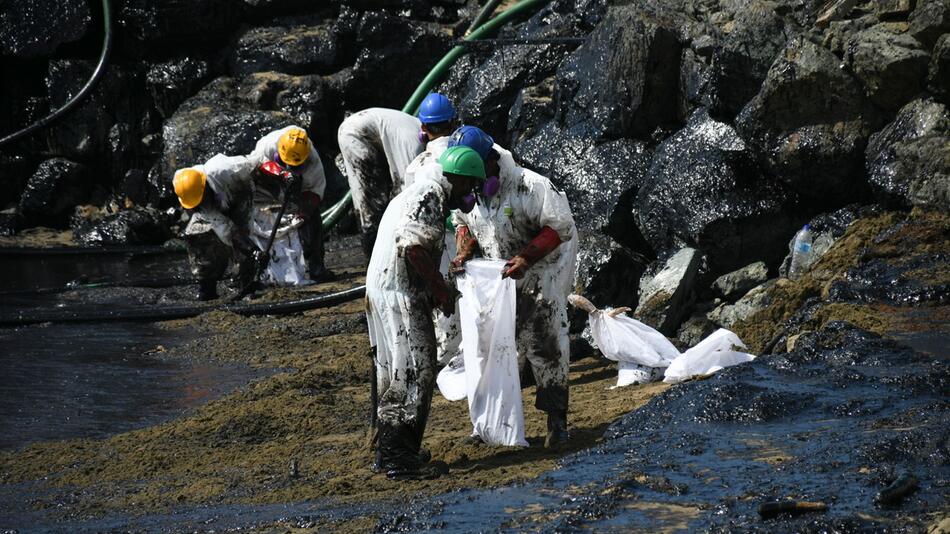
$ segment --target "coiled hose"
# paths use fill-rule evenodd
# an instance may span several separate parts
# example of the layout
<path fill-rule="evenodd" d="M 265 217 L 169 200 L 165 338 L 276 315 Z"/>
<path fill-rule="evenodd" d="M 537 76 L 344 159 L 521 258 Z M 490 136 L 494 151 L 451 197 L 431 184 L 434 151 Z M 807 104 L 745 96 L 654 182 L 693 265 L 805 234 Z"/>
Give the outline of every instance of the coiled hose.
<path fill-rule="evenodd" d="M 30 135 L 51 125 L 61 119 L 89 96 L 104 74 L 111 54 L 113 43 L 111 0 L 102 0 L 103 24 L 104 30 L 102 47 L 98 62 L 92 74 L 80 91 L 62 106 L 45 117 L 22 129 L 0 139 L 0 146 L 11 143 Z"/>

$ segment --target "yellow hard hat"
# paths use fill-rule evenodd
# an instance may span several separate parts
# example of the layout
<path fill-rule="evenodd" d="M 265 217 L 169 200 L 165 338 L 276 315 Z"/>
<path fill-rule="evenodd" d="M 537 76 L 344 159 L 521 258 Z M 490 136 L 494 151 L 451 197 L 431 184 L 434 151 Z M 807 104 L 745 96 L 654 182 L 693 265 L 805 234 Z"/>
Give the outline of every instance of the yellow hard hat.
<path fill-rule="evenodd" d="M 297 166 L 302 164 L 308 159 L 310 150 L 310 143 L 306 131 L 298 128 L 292 128 L 280 136 L 277 147 L 278 154 L 282 161 L 287 164 L 293 166 Z"/>
<path fill-rule="evenodd" d="M 207 178 L 205 173 L 195 168 L 186 168 L 176 172 L 173 182 L 175 192 L 179 199 L 180 204 L 187 209 L 191 209 L 200 204 L 203 198 Z"/>

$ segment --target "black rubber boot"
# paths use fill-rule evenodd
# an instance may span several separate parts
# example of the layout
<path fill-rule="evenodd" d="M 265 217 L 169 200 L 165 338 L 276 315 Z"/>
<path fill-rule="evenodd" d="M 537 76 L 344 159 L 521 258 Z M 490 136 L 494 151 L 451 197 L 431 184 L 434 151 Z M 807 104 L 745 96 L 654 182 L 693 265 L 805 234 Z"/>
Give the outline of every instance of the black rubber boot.
<path fill-rule="evenodd" d="M 551 448 L 566 443 L 569 439 L 569 434 L 567 428 L 567 411 L 560 411 L 548 412 L 547 419 L 547 433 L 545 441 L 545 448 Z"/>
<path fill-rule="evenodd" d="M 361 236 L 361 243 L 366 265 L 368 266 L 374 246 L 377 234 L 375 231 L 366 231 Z"/>
<path fill-rule="evenodd" d="M 387 478 L 394 480 L 413 480 L 434 479 L 448 472 L 447 465 L 442 462 L 430 462 L 424 461 L 419 450 L 414 450 L 413 445 L 416 441 L 413 431 L 406 425 L 391 425 L 380 422 L 376 469 L 386 473 Z"/>
<path fill-rule="evenodd" d="M 210 301 L 218 298 L 217 287 L 217 280 L 199 280 L 199 287 L 197 295 L 197 300 L 202 301 Z"/>

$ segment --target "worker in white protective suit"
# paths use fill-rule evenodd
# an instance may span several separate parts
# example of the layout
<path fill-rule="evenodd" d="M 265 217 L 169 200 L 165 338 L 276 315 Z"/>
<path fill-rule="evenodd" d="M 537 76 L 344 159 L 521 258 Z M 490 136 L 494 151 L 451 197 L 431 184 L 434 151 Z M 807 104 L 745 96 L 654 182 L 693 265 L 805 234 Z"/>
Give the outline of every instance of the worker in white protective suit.
<path fill-rule="evenodd" d="M 223 277 L 232 260 L 238 266 L 237 281 L 241 287 L 250 282 L 255 273 L 255 264 L 259 251 L 249 238 L 249 224 L 251 216 L 254 186 L 251 179 L 252 163 L 242 156 L 230 157 L 218 154 L 204 164 L 178 170 L 173 179 L 174 189 L 181 205 L 191 216 L 184 233 L 191 271 L 199 286 L 197 299 L 204 301 L 217 298 L 217 284 Z"/>
<path fill-rule="evenodd" d="M 567 299 L 572 290 L 577 248 L 577 232 L 567 197 L 545 177 L 516 165 L 510 152 L 494 144 L 492 138 L 476 127 L 453 137 L 449 146 L 470 146 L 484 158 L 488 177 L 479 194 L 479 203 L 468 213 L 454 212 L 458 253 L 451 266 L 458 271 L 479 249 L 485 258 L 508 260 L 501 276 L 516 279 L 516 333 L 519 356 L 530 364 L 537 386 L 535 407 L 547 413 L 547 431 L 545 446 L 549 447 L 568 440 L 567 426 L 569 353 Z"/>
<path fill-rule="evenodd" d="M 423 149 L 426 142 L 448 135 L 454 130 L 456 121 L 454 108 L 446 97 L 438 94 L 429 94 L 422 103 L 417 117 L 396 110 L 381 108 L 371 108 L 352 114 L 343 121 L 338 130 L 338 141 L 356 214 L 360 224 L 364 254 L 368 261 L 374 244 L 379 221 L 390 199 L 397 194 L 408 184 L 405 173 L 410 163 Z"/>
<path fill-rule="evenodd" d="M 326 179 L 322 161 L 304 129 L 293 125 L 269 133 L 258 141 L 252 153 L 246 157 L 256 166 L 253 176 L 255 184 L 254 210 L 265 210 L 276 214 L 284 200 L 284 189 L 294 183 L 294 188 L 288 192 L 291 204 L 289 213 L 294 214 L 302 224 L 296 228 L 306 262 L 309 279 L 315 282 L 324 281 L 333 276 L 324 265 L 324 246 L 320 205 L 326 188 Z"/>
<path fill-rule="evenodd" d="M 478 154 L 464 146 L 443 153 L 439 166 L 431 166 L 409 187 L 392 200 L 383 215 L 367 273 L 366 298 L 370 343 L 375 348 L 378 436 L 375 468 L 393 479 L 415 479 L 436 477 L 446 472 L 445 464 L 429 463 L 419 455 L 435 382 L 436 350 L 431 312 L 436 306 L 448 314 L 453 313 L 458 292 L 448 284 L 438 270 L 438 258 L 441 252 L 445 228 L 444 223 L 448 211 L 467 203 L 474 204 L 472 191 L 477 182 L 484 179 L 484 165 Z"/>

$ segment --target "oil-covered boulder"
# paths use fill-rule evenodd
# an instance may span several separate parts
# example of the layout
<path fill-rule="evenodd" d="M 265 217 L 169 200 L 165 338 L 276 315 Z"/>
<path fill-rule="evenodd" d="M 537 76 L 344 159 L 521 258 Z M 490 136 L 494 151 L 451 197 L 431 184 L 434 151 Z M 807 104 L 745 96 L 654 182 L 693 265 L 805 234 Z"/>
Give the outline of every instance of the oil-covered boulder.
<path fill-rule="evenodd" d="M 669 127 L 676 124 L 678 104 L 676 88 L 678 84 L 682 47 L 674 14 L 668 13 L 658 16 L 638 5 L 610 6 L 604 19 L 591 34 L 588 41 L 566 58 L 557 71 L 557 118 L 564 126 L 583 130 L 587 136 L 607 138 L 628 137 L 648 138 L 659 127 Z"/>
<path fill-rule="evenodd" d="M 283 26 L 252 27 L 240 35 L 230 54 L 231 75 L 242 76 L 256 72 L 275 71 L 292 74 L 329 74 L 340 69 L 345 58 L 335 23 L 331 21 L 325 21 L 319 24 Z"/>
<path fill-rule="evenodd" d="M 834 54 L 805 38 L 796 38 L 791 40 L 772 65 L 759 93 L 742 111 L 736 120 L 736 128 L 742 137 L 753 146 L 767 170 L 799 194 L 811 209 L 818 211 L 825 208 L 833 209 L 866 196 L 867 188 L 863 170 L 863 153 L 869 136 L 879 124 L 880 118 L 866 97 L 860 84 L 841 67 L 841 62 Z"/>
<path fill-rule="evenodd" d="M 634 308 L 638 301 L 638 291 L 640 279 L 647 265 L 646 259 L 630 250 L 611 238 L 600 233 L 580 231 L 578 254 L 575 275 L 575 291 L 582 294 L 600 308 L 609 306 L 616 307 L 625 306 Z M 588 313 L 572 308 L 570 310 L 572 332 L 581 332 L 587 323 Z"/>
<path fill-rule="evenodd" d="M 930 91 L 945 104 L 950 104 L 950 33 L 942 36 L 934 47 L 929 67 L 929 71 L 927 83 Z"/>
<path fill-rule="evenodd" d="M 31 0 L 29 1 L 8 1 L 0 3 L 0 56 L 12 56 L 20 58 L 28 58 L 39 57 L 51 54 L 62 44 L 76 41 L 82 38 L 88 29 L 91 21 L 91 15 L 88 2 L 84 0 Z"/>
<path fill-rule="evenodd" d="M 170 222 L 165 214 L 153 208 L 134 207 L 91 219 L 78 216 L 73 217 L 71 224 L 75 238 L 80 243 L 87 246 L 152 245 L 160 245 L 173 237 L 170 227 Z"/>
<path fill-rule="evenodd" d="M 872 215 L 877 210 L 876 206 L 863 207 L 856 204 L 852 204 L 829 213 L 821 214 L 813 218 L 807 223 L 812 234 L 811 261 L 815 262 L 826 253 L 837 240 L 844 235 L 851 223 L 858 218 Z M 784 277 L 788 276 L 795 239 L 794 233 L 789 236 L 787 253 L 779 269 L 779 274 Z"/>
<path fill-rule="evenodd" d="M 360 49 L 345 86 L 340 91 L 347 109 L 354 110 L 375 106 L 400 109 L 415 88 L 435 63 L 448 49 L 449 38 L 438 24 L 415 21 L 377 11 L 365 12 L 357 28 L 357 45 Z"/>
<path fill-rule="evenodd" d="M 634 194 L 644 182 L 650 165 L 650 152 L 642 142 L 620 139 L 597 144 L 589 138 L 574 136 L 572 131 L 563 131 L 550 122 L 534 136 L 519 144 L 515 151 L 518 158 L 529 168 L 549 177 L 556 186 L 564 190 L 570 202 L 576 224 L 582 230 L 607 232 L 619 242 L 641 253 L 649 251 L 644 241 L 631 226 L 633 222 L 630 211 Z"/>
<path fill-rule="evenodd" d="M 779 283 L 779 279 L 774 279 L 755 287 L 748 291 L 734 304 L 724 303 L 707 313 L 706 318 L 717 325 L 729 329 L 738 322 L 747 319 L 757 312 L 766 308 L 773 301 L 769 290 L 772 285 Z"/>
<path fill-rule="evenodd" d="M 712 57 L 712 66 L 709 84 L 713 99 L 710 113 L 720 120 L 731 121 L 747 102 L 757 94 L 775 57 L 784 47 L 787 41 L 798 32 L 798 28 L 778 14 L 772 1 L 753 1 L 730 23 L 729 31 L 723 36 Z"/>
<path fill-rule="evenodd" d="M 882 201 L 904 207 L 917 206 L 929 207 L 946 210 L 950 209 L 950 117 L 946 106 L 931 99 L 919 99 L 911 102 L 901 109 L 893 122 L 871 137 L 867 150 L 867 166 L 870 181 L 876 194 Z"/>
<path fill-rule="evenodd" d="M 923 45 L 928 50 L 933 47 L 940 36 L 950 31 L 950 5 L 944 0 L 918 0 L 918 5 L 910 17 L 908 33 Z"/>
<path fill-rule="evenodd" d="M 73 206 L 83 202 L 88 198 L 89 188 L 87 181 L 88 171 L 84 165 L 62 158 L 54 158 L 42 162 L 27 182 L 19 201 L 18 210 L 22 227 L 43 226 L 57 228 L 66 228 Z"/>
<path fill-rule="evenodd" d="M 17 204 L 21 192 L 23 187 L 35 169 L 35 164 L 28 158 L 24 155 L 15 153 L 7 154 L 0 153 L 0 209 Z"/>
<path fill-rule="evenodd" d="M 156 109 L 163 118 L 169 118 L 186 98 L 195 94 L 200 87 L 209 81 L 210 73 L 209 65 L 206 61 L 188 57 L 152 64 L 146 72 L 146 86 L 153 99 Z"/>
<path fill-rule="evenodd" d="M 906 34 L 894 32 L 887 24 L 879 24 L 855 34 L 849 47 L 852 70 L 862 82 L 871 101 L 882 108 L 890 110 L 896 110 L 913 97 L 923 88 L 930 56 L 914 38 Z"/>
<path fill-rule="evenodd" d="M 168 181 L 177 168 L 202 163 L 218 152 L 230 155 L 249 154 L 258 139 L 268 132 L 292 124 L 306 128 L 319 145 L 321 139 L 335 133 L 326 131 L 327 109 L 333 105 L 326 82 L 319 76 L 292 76 L 275 73 L 260 73 L 242 78 L 218 78 L 183 103 L 164 127 L 164 148 L 161 173 Z"/>
<path fill-rule="evenodd" d="M 668 336 L 674 336 L 683 318 L 693 303 L 694 295 L 693 293 L 702 256 L 699 251 L 689 248 L 683 248 L 663 262 L 658 263 L 659 270 L 651 273 L 644 274 L 639 283 L 639 301 L 633 316 Z"/>
<path fill-rule="evenodd" d="M 789 231 L 796 226 L 790 206 L 795 197 L 777 183 L 762 174 L 755 163 L 752 152 L 731 126 L 711 119 L 703 109 L 696 112 L 684 128 L 660 144 L 655 151 L 646 181 L 637 194 L 633 213 L 643 234 L 657 252 L 685 246 L 696 247 L 706 253 L 710 275 L 717 276 L 758 260 L 777 263 L 784 254 L 784 244 Z"/>
<path fill-rule="evenodd" d="M 120 36 L 129 43 L 123 49 L 132 54 L 151 49 L 156 50 L 169 47 L 175 47 L 220 44 L 238 24 L 243 10 L 241 3 L 231 0 L 125 0 L 117 11 L 116 20 L 121 30 Z"/>
<path fill-rule="evenodd" d="M 487 55 L 474 72 L 464 72 L 465 84 L 454 91 L 448 86 L 448 95 L 456 96 L 460 116 L 464 122 L 476 124 L 501 140 L 505 140 L 510 111 L 522 88 L 534 85 L 553 75 L 564 57 L 577 47 L 577 43 L 559 43 L 519 46 L 469 45 L 476 48 L 478 56 Z M 559 12 L 556 5 L 544 9 L 514 31 L 503 33 L 500 37 L 520 39 L 552 39 L 580 36 L 591 29 L 585 25 L 585 17 L 595 16 L 589 11 L 573 11 Z M 592 11 L 603 10 L 602 2 L 592 1 L 585 7 Z M 566 5 L 572 2 L 557 2 Z"/>

